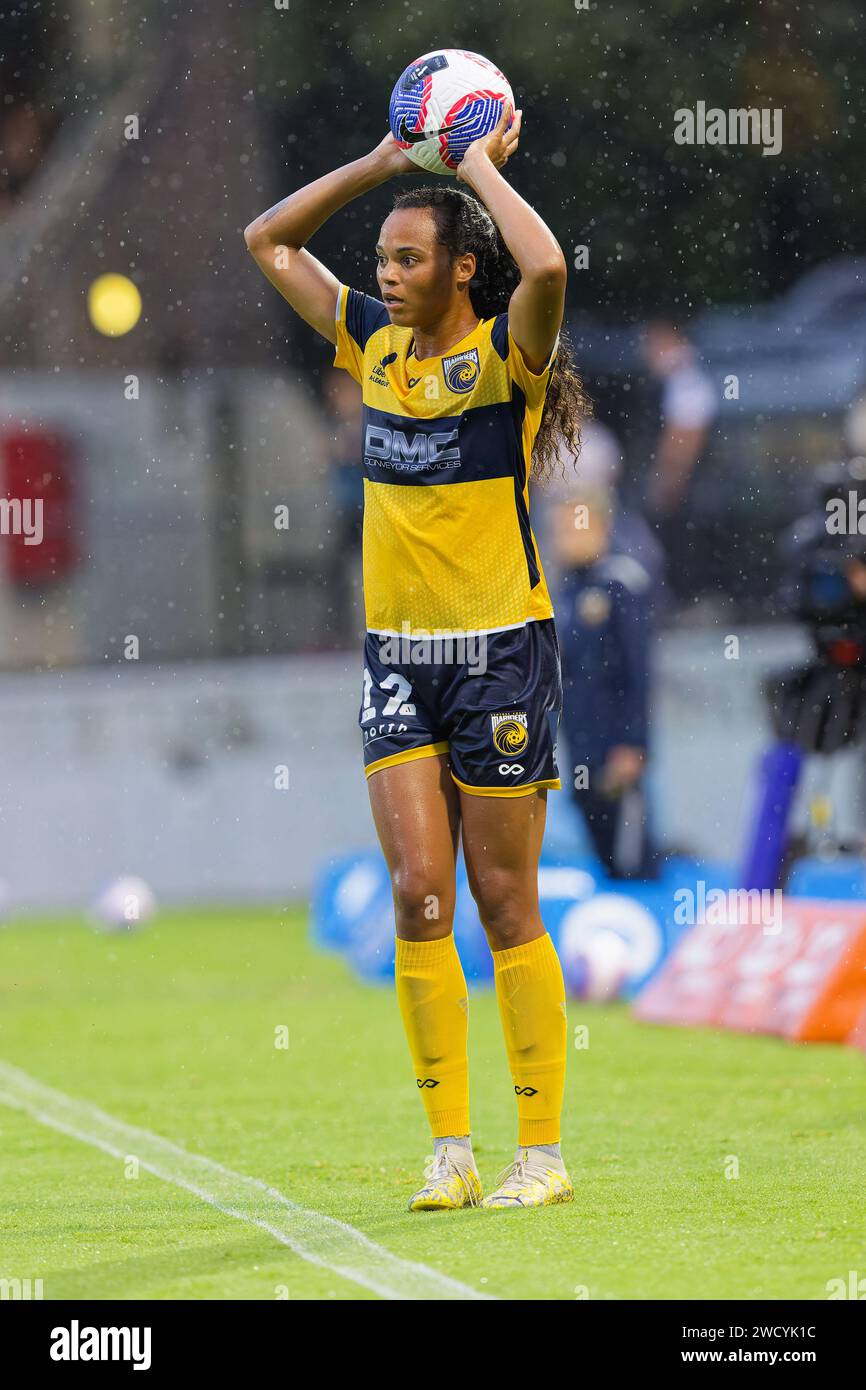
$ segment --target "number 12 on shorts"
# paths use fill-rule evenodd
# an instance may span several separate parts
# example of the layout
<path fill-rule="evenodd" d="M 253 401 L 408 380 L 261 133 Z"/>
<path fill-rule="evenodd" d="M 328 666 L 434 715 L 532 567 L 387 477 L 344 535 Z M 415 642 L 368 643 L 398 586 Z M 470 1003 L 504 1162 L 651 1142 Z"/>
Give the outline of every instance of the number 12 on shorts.
<path fill-rule="evenodd" d="M 380 682 L 379 689 L 385 693 L 392 692 L 381 710 L 381 717 L 390 718 L 396 715 L 411 716 L 416 715 L 416 706 L 408 700 L 413 693 L 411 684 L 400 674 L 393 672 Z M 364 667 L 364 684 L 361 722 L 366 723 L 376 718 L 377 714 L 372 697 L 374 682 L 369 669 Z"/>

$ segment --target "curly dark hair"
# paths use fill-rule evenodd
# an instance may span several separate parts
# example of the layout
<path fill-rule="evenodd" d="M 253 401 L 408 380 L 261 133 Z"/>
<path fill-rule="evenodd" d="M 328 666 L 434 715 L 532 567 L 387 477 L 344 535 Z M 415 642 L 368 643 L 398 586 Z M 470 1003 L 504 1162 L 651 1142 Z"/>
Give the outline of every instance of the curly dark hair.
<path fill-rule="evenodd" d="M 480 319 L 487 319 L 506 311 L 512 294 L 520 280 L 520 271 L 488 211 L 476 196 L 459 188 L 424 186 L 401 193 L 394 199 L 393 210 L 409 208 L 429 208 L 436 224 L 439 241 L 446 247 L 451 258 L 470 252 L 476 257 L 476 273 L 469 285 L 470 302 Z M 577 373 L 573 351 L 567 332 L 561 328 L 557 354 L 548 387 L 540 426 L 533 447 L 531 474 L 535 480 L 547 480 L 561 457 L 562 440 L 576 462 L 580 448 L 582 422 L 592 415 L 592 404 Z"/>

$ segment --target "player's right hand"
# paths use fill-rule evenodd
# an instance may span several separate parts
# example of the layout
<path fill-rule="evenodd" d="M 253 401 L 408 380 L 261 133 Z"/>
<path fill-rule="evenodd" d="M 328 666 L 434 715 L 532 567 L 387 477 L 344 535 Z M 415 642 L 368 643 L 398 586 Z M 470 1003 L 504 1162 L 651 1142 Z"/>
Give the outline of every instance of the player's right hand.
<path fill-rule="evenodd" d="M 390 130 L 381 142 L 374 149 L 372 153 L 379 162 L 383 163 L 388 177 L 414 172 L 419 172 L 418 167 L 413 162 L 396 143 Z"/>

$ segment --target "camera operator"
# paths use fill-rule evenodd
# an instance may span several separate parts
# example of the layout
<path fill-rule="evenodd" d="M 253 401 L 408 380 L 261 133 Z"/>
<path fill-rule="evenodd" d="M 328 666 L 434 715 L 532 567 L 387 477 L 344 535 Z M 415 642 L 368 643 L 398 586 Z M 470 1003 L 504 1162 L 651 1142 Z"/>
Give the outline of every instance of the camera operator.
<path fill-rule="evenodd" d="M 781 595 L 784 606 L 809 626 L 816 657 L 806 668 L 775 682 L 770 694 L 780 736 L 793 740 L 808 752 L 835 752 L 860 732 L 866 681 L 866 459 L 856 459 L 847 464 L 830 463 L 818 472 L 816 501 L 811 511 L 794 523 L 783 542 L 787 564 Z"/>

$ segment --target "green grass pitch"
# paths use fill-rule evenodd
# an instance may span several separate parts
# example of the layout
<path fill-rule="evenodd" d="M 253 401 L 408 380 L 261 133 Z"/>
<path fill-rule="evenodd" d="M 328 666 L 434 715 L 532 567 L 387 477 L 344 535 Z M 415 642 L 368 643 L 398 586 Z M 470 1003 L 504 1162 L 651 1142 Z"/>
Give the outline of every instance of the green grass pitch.
<path fill-rule="evenodd" d="M 310 948 L 304 912 L 259 908 L 166 912 L 138 934 L 105 937 L 76 918 L 8 925 L 0 931 L 0 1058 L 52 1087 L 274 1187 L 304 1207 L 339 1218 L 402 1259 L 415 1261 L 495 1297 L 572 1300 L 583 1291 L 592 1299 L 825 1299 L 827 1281 L 866 1269 L 866 1224 L 863 1203 L 864 1056 L 852 1049 L 639 1025 L 624 1006 L 600 1007 L 569 1000 L 569 1031 L 588 1025 L 589 1047 L 570 1048 L 562 1149 L 575 1183 L 574 1204 L 535 1211 L 409 1214 L 405 1207 L 431 1148 L 391 989 L 360 985 L 340 959 Z M 0 1277 L 42 1278 L 45 1299 L 274 1299 L 376 1298 L 345 1276 L 309 1263 L 262 1231 L 143 1171 L 132 1180 L 117 1159 L 0 1104 Z M 515 1114 L 493 991 L 473 986 L 470 1016 L 473 1132 L 482 1179 L 487 1187 L 514 1150 Z M 288 1048 L 274 1046 L 279 1027 L 288 1028 Z"/>

